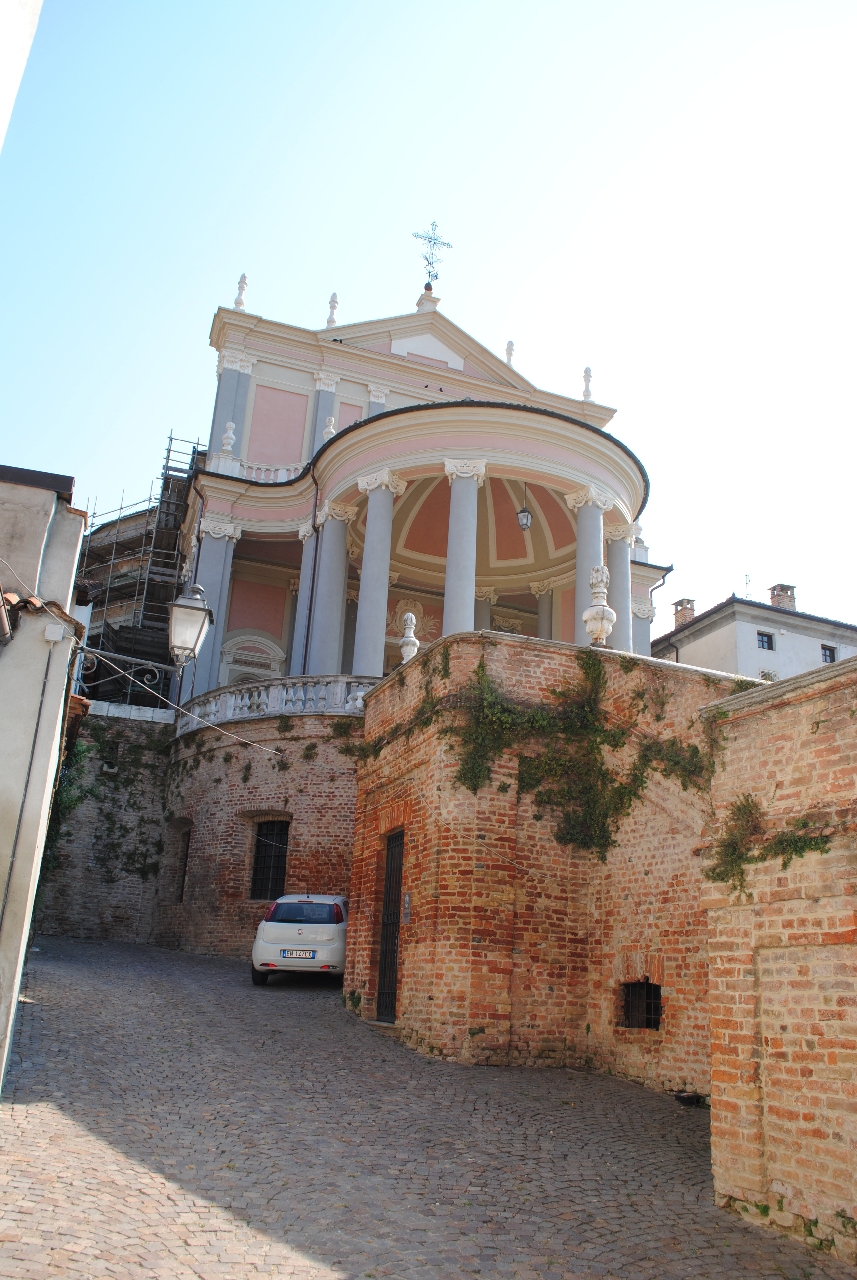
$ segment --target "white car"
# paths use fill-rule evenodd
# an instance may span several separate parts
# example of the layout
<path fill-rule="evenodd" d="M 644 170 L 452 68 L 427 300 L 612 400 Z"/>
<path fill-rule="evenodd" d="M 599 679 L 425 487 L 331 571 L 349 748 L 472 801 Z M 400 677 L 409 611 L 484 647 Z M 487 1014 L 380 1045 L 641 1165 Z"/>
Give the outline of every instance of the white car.
<path fill-rule="evenodd" d="M 265 985 L 271 973 L 279 971 L 300 971 L 340 973 L 344 971 L 348 901 L 342 896 L 289 894 L 281 897 L 273 903 L 258 928 L 252 951 L 252 983 L 258 986 Z"/>

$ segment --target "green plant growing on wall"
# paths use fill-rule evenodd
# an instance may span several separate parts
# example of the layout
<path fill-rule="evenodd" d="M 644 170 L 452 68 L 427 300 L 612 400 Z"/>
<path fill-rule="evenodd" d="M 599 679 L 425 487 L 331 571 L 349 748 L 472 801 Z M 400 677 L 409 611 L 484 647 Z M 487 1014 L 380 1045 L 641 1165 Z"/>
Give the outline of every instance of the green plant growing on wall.
<path fill-rule="evenodd" d="M 830 846 L 830 836 L 817 832 L 809 833 L 810 821 L 807 817 L 794 818 L 787 829 L 776 833 L 766 839 L 767 827 L 765 811 L 757 798 L 745 792 L 729 808 L 722 832 L 711 850 L 712 864 L 704 868 L 703 875 L 710 881 L 730 884 L 736 890 L 744 890 L 746 867 L 780 857 L 782 868 L 786 869 L 795 857 L 802 857 L 809 851 L 826 852 Z"/>
<path fill-rule="evenodd" d="M 581 675 L 578 681 L 551 692 L 554 705 L 527 705 L 511 701 L 489 676 L 481 659 L 458 704 L 465 713 L 458 722 L 444 727 L 442 731 L 459 739 L 458 783 L 475 793 L 491 779 L 491 765 L 505 750 L 537 740 L 542 746 L 534 755 L 522 750 L 518 757 L 518 793 L 533 793 L 536 807 L 552 809 L 558 818 L 553 834 L 558 843 L 590 850 L 602 861 L 614 843 L 619 823 L 642 793 L 653 770 L 678 778 L 684 788 L 705 789 L 713 773 L 713 760 L 696 745 L 687 745 L 674 737 L 664 740 L 643 738 L 629 767 L 625 771 L 608 762 L 606 751 L 616 752 L 628 744 L 630 726 L 610 724 L 602 704 L 608 681 L 601 657 L 590 649 L 575 654 Z"/>
<path fill-rule="evenodd" d="M 302 758 L 307 761 L 312 761 L 316 759 L 318 751 L 317 743 L 313 742 L 309 742 L 304 747 L 301 753 Z"/>
<path fill-rule="evenodd" d="M 133 738 L 124 725 L 87 720 L 83 729 L 92 741 L 101 761 L 119 761 L 115 771 L 97 773 L 91 785 L 96 805 L 96 822 L 92 856 L 106 883 L 114 882 L 121 873 L 136 875 L 145 880 L 158 873 L 163 847 L 160 814 L 147 817 L 142 810 L 147 806 L 154 808 L 165 774 L 165 764 L 172 752 L 173 726 L 163 725 L 156 729 L 140 724 L 136 725 Z M 203 743 L 198 739 L 194 744 L 197 768 Z"/>
<path fill-rule="evenodd" d="M 71 833 L 67 825 L 72 813 L 88 798 L 95 794 L 95 787 L 86 781 L 87 762 L 95 747 L 78 739 L 66 755 L 61 765 L 56 789 L 53 796 L 44 846 L 40 878 L 49 876 L 56 868 L 59 861 L 57 849 L 60 840 L 68 837 Z"/>

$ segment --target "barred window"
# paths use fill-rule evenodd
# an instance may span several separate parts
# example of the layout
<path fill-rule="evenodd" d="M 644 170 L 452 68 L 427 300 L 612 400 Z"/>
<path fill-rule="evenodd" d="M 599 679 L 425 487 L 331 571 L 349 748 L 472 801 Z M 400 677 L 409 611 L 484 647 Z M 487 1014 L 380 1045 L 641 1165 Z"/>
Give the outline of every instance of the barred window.
<path fill-rule="evenodd" d="M 822 663 L 834 663 L 836 660 L 836 649 L 834 646 L 826 645 L 821 645 Z"/>
<path fill-rule="evenodd" d="M 251 899 L 270 900 L 278 898 L 284 893 L 289 822 L 281 820 L 259 822 L 256 829 L 255 851 L 250 895 Z"/>
<path fill-rule="evenodd" d="M 661 1015 L 661 987 L 646 980 L 624 984 L 624 1018 L 623 1025 L 628 1028 L 641 1028 L 659 1030 Z"/>
<path fill-rule="evenodd" d="M 760 649 L 773 651 L 775 647 L 774 638 L 774 634 L 757 631 L 757 644 Z"/>

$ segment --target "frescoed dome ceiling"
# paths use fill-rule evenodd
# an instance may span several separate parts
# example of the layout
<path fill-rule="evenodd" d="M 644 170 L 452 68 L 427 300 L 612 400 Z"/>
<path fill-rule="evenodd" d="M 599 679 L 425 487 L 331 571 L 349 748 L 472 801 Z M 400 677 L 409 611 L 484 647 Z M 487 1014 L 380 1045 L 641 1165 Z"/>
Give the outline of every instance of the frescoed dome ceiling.
<path fill-rule="evenodd" d="M 521 481 L 488 476 L 478 493 L 477 581 L 527 590 L 531 580 L 568 571 L 574 566 L 575 520 L 559 492 L 540 485 L 527 485 L 526 502 L 533 517 L 529 531 L 521 530 L 516 514 L 524 504 L 524 487 Z M 394 511 L 391 568 L 412 580 L 441 585 L 444 579 L 451 486 L 445 476 L 416 480 L 396 502 Z M 362 552 L 366 513 L 365 504 L 354 529 L 355 541 Z"/>

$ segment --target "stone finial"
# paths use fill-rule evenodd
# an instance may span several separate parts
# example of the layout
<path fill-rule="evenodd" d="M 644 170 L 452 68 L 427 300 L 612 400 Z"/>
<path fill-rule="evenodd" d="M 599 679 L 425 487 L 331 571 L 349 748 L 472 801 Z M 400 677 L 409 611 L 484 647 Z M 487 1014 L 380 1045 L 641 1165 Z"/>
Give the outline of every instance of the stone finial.
<path fill-rule="evenodd" d="M 513 362 L 514 348 L 514 342 L 510 339 L 506 345 L 506 361 L 507 365 L 512 366 Z"/>
<path fill-rule="evenodd" d="M 597 565 L 592 568 L 590 574 L 590 586 L 592 594 L 593 604 L 583 612 L 582 618 L 592 645 L 603 647 L 612 630 L 618 616 L 607 604 L 607 594 L 609 583 L 609 571 L 605 565 Z"/>
<path fill-rule="evenodd" d="M 329 300 L 329 315 L 327 319 L 326 326 L 328 329 L 336 326 L 337 321 L 336 320 L 335 313 L 338 307 L 338 298 L 336 293 L 334 291 Z"/>
<path fill-rule="evenodd" d="M 226 425 L 226 429 L 223 435 L 220 452 L 224 454 L 232 454 L 235 441 L 235 423 L 230 421 Z"/>
<path fill-rule="evenodd" d="M 591 368 L 587 366 L 584 370 L 583 376 L 584 380 L 583 400 L 587 401 L 591 399 L 590 380 L 591 382 Z"/>
<path fill-rule="evenodd" d="M 402 617 L 403 635 L 399 642 L 399 646 L 402 654 L 402 662 L 406 663 L 415 656 L 421 644 L 414 634 L 417 621 L 416 616 L 409 612 Z"/>
<path fill-rule="evenodd" d="M 244 300 L 248 282 L 246 273 L 242 273 L 238 283 L 238 292 L 233 304 L 233 309 L 245 311 L 245 300 Z"/>
<path fill-rule="evenodd" d="M 333 415 L 326 418 L 326 424 L 322 434 L 325 441 L 331 439 L 336 433 L 335 423 Z"/>

